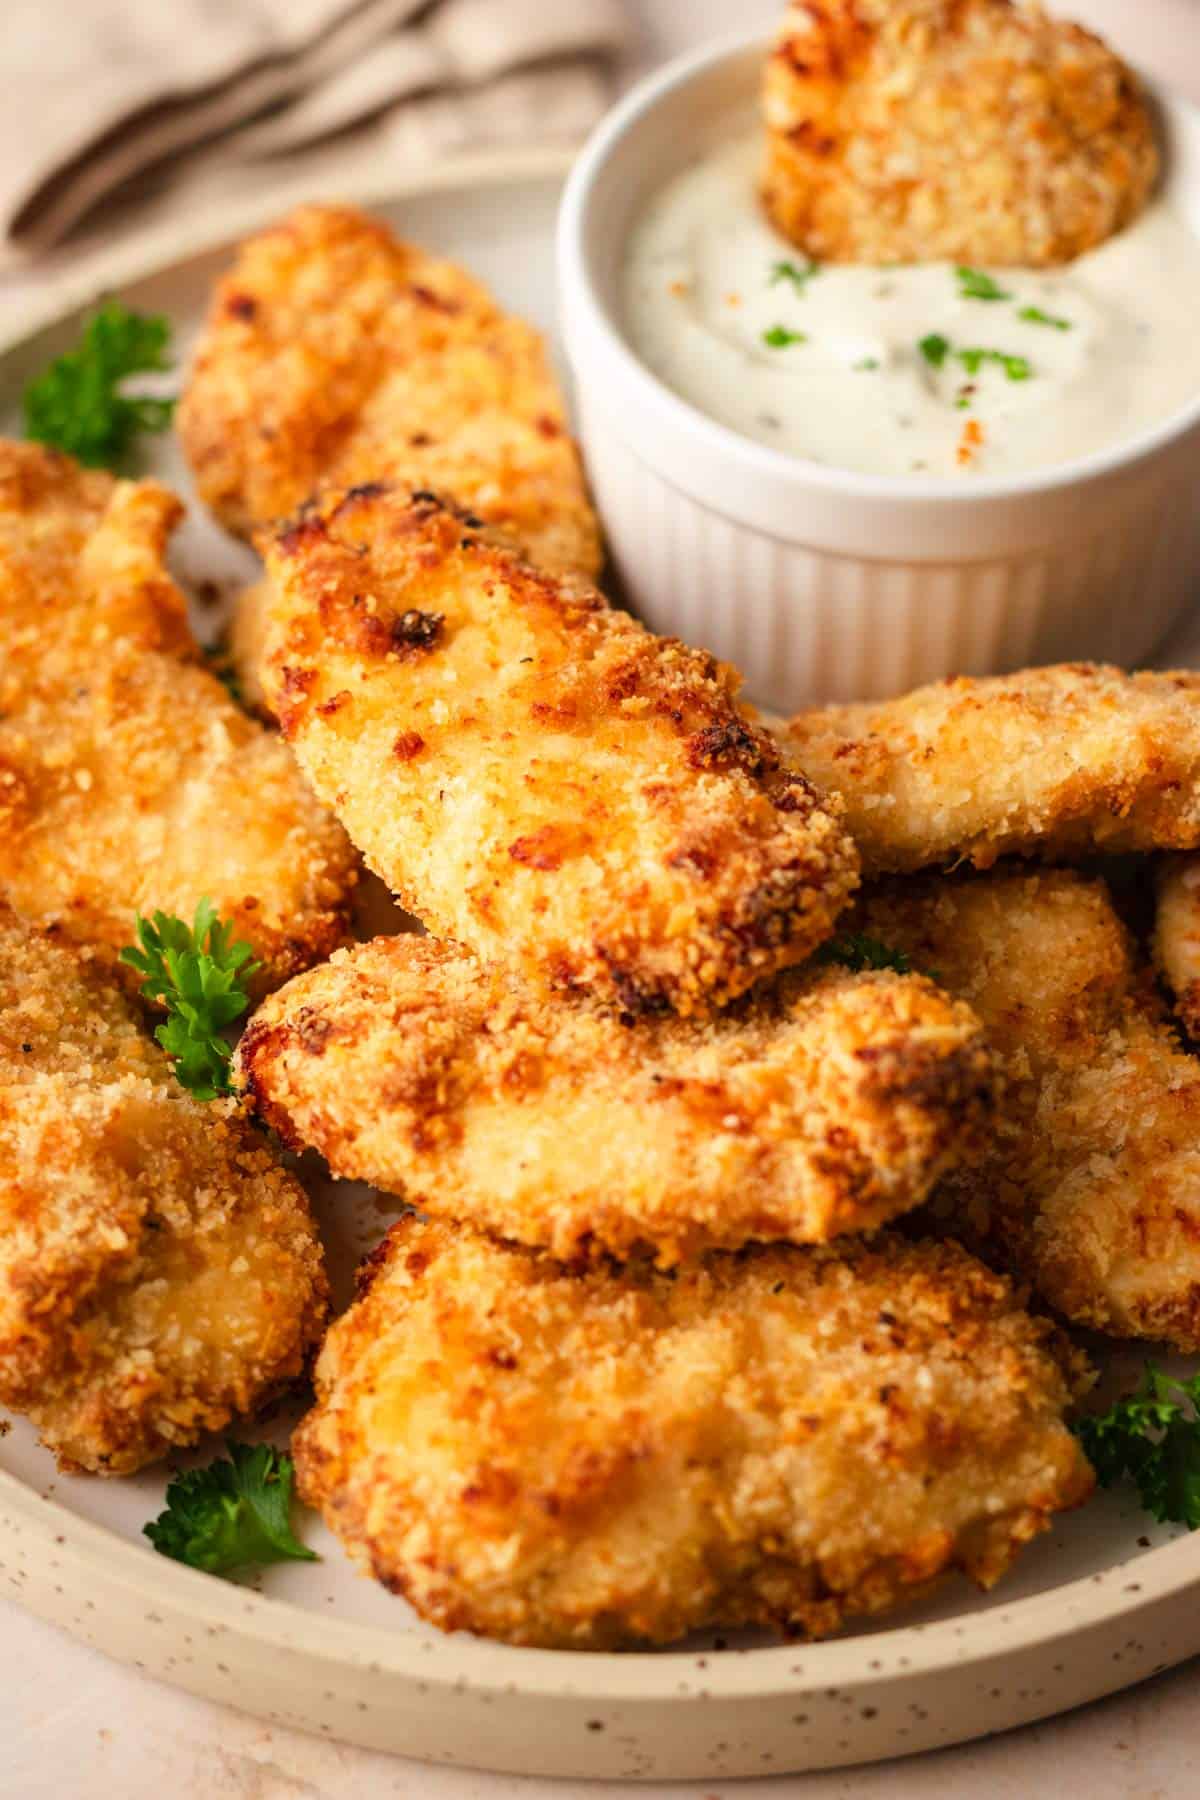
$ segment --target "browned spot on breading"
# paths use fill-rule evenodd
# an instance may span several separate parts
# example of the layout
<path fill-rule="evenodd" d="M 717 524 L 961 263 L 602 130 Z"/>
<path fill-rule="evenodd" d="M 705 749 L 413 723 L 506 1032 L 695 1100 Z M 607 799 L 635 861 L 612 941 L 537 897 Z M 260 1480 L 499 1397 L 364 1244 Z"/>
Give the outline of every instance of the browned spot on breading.
<path fill-rule="evenodd" d="M 380 481 L 368 481 L 355 484 L 346 489 L 330 517 L 335 517 L 344 509 L 352 505 L 377 498 L 387 492 L 387 484 Z"/>
<path fill-rule="evenodd" d="M 293 554 L 326 538 L 328 534 L 325 521 L 318 515 L 301 511 L 292 522 L 283 528 L 277 539 L 280 548 L 289 554 Z"/>
<path fill-rule="evenodd" d="M 814 810 L 819 804 L 819 797 L 813 785 L 800 775 L 788 774 L 782 785 L 774 789 L 771 796 L 773 804 L 778 811 L 791 814 L 805 814 Z"/>
<path fill-rule="evenodd" d="M 688 745 L 688 761 L 696 769 L 740 767 L 749 775 L 760 776 L 764 771 L 764 741 L 739 718 L 732 716 L 718 723 L 704 728 L 690 737 Z"/>
<path fill-rule="evenodd" d="M 286 737 L 293 734 L 308 711 L 307 699 L 317 679 L 316 670 L 284 666 L 279 673 L 279 690 L 275 703 L 275 709 L 282 732 Z"/>
<path fill-rule="evenodd" d="M 513 841 L 509 846 L 509 855 L 513 861 L 544 871 L 554 871 L 560 869 L 566 850 L 565 834 L 562 828 L 553 824 L 547 824 L 536 831 Z"/>
<path fill-rule="evenodd" d="M 393 753 L 400 761 L 408 761 L 417 756 L 425 746 L 425 739 L 416 731 L 406 731 L 398 734 L 393 743 Z"/>
<path fill-rule="evenodd" d="M 435 292 L 432 288 L 420 283 L 415 283 L 410 286 L 410 291 L 420 304 L 449 316 L 457 316 L 462 308 L 457 301 Z"/>

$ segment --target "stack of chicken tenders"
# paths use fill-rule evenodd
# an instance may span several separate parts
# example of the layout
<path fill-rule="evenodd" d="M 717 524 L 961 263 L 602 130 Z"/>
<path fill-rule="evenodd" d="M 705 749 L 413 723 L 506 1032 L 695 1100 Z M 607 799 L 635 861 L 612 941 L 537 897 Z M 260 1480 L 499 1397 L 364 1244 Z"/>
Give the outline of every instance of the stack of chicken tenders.
<path fill-rule="evenodd" d="M 240 742 L 296 789 L 269 835 L 285 850 L 264 876 L 252 776 L 237 811 L 193 783 L 190 842 L 205 848 L 167 891 L 114 854 L 82 895 L 78 860 L 29 837 L 52 802 L 73 809 L 96 731 L 64 746 L 40 789 L 0 730 L 0 776 L 19 785 L 0 868 L 15 956 L 69 960 L 38 976 L 59 1037 L 67 987 L 79 1026 L 58 1058 L 27 1068 L 37 1018 L 0 1038 L 0 1136 L 33 1129 L 9 1095 L 68 1093 L 76 1122 L 142 1090 L 142 1130 L 173 1106 L 172 1142 L 199 1128 L 102 960 L 127 912 L 214 895 L 264 959 L 259 1003 L 234 1056 L 238 1103 L 215 1107 L 231 1177 L 212 1191 L 255 1255 L 213 1254 L 227 1276 L 191 1300 L 202 1348 L 179 1393 L 126 1395 L 116 1424 L 110 1363 L 132 1379 L 123 1331 L 145 1273 L 146 1207 L 127 1223 L 122 1298 L 105 1312 L 100 1369 L 92 1299 L 67 1353 L 34 1330 L 29 1281 L 0 1270 L 0 1397 L 30 1412 L 67 1463 L 117 1473 L 257 1405 L 320 1338 L 326 1297 L 304 1199 L 242 1114 L 410 1207 L 371 1256 L 315 1362 L 316 1403 L 293 1439 L 300 1490 L 364 1567 L 435 1623 L 529 1645 L 608 1648 L 748 1625 L 819 1635 L 919 1596 L 951 1569 L 988 1586 L 1094 1479 L 1066 1417 L 1091 1378 L 1062 1323 L 1200 1350 L 1200 1071 L 1094 858 L 1125 858 L 1160 885 L 1155 955 L 1188 1024 L 1199 1017 L 1200 676 L 1069 666 L 939 685 L 887 704 L 818 709 L 770 730 L 739 700 L 737 675 L 705 653 L 653 635 L 599 594 L 600 535 L 542 344 L 468 276 L 349 209 L 307 208 L 247 244 L 217 290 L 178 419 L 199 492 L 224 524 L 260 547 L 266 577 L 242 599 L 233 636 L 243 691 L 272 726 L 212 713 L 206 743 Z M 426 931 L 347 943 L 356 852 Z M 106 482 L 9 446 L 14 510 L 42 521 L 63 484 Z M 104 634 L 189 660 L 161 563 L 146 608 Z M 84 559 L 113 506 L 152 510 L 155 556 L 166 534 L 152 484 L 88 487 Z M 91 829 L 126 844 L 116 798 L 86 781 Z M 146 1381 L 158 1379 L 160 1341 L 139 1317 Z M 203 1199 L 173 1231 L 209 1242 Z M 64 1250 L 61 1292 L 78 1300 L 82 1277 Z M 167 805 L 154 789 L 139 805 L 143 833 Z M 92 622 L 113 583 L 84 593 Z"/>

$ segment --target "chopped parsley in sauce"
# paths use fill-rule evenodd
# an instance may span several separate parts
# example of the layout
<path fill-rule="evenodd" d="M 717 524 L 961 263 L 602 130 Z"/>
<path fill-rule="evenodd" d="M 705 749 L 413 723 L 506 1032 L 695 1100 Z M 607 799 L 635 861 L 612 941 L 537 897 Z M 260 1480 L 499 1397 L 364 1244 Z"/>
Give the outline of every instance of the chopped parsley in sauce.
<path fill-rule="evenodd" d="M 1024 321 L 1052 328 L 1061 332 L 1073 329 L 1071 321 L 1051 314 L 1034 305 L 1028 305 L 1019 310 L 1018 317 Z"/>
<path fill-rule="evenodd" d="M 820 265 L 813 260 L 801 265 L 790 259 L 776 261 L 772 266 L 770 285 L 774 286 L 784 281 L 791 283 L 799 293 L 803 293 L 809 281 L 820 272 Z"/>
<path fill-rule="evenodd" d="M 806 333 L 794 331 L 780 324 L 776 324 L 762 333 L 762 341 L 770 348 L 783 348 L 809 341 Z"/>
<path fill-rule="evenodd" d="M 1000 287 L 993 278 L 981 271 L 964 266 L 956 268 L 960 297 L 967 299 L 988 302 L 999 302 L 1009 300 L 1013 297 L 1010 292 Z"/>
<path fill-rule="evenodd" d="M 1032 364 L 1024 356 L 992 348 L 976 347 L 955 348 L 944 335 L 934 333 L 920 340 L 918 347 L 925 360 L 935 369 L 941 369 L 951 355 L 961 364 L 970 376 L 977 375 L 984 364 L 995 364 L 1003 368 L 1010 381 L 1025 381 L 1033 376 Z"/>
<path fill-rule="evenodd" d="M 966 348 L 954 351 L 957 359 L 971 375 L 977 374 L 984 363 L 991 363 L 1002 366 L 1009 381 L 1022 381 L 1030 379 L 1033 373 L 1031 364 L 1026 357 L 990 348 Z"/>

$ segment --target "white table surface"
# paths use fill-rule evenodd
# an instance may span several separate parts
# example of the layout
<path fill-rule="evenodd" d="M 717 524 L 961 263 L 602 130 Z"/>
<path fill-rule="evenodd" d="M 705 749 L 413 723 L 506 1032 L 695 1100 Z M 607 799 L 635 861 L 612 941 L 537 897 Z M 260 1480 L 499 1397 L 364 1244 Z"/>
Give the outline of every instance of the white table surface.
<path fill-rule="evenodd" d="M 639 1793 L 629 1785 L 543 1782 L 431 1768 L 281 1730 L 212 1703 L 198 1700 L 119 1667 L 5 1602 L 0 1602 L 0 1795 L 6 1800 L 354 1800 L 395 1795 L 420 1800 L 599 1800 Z M 1119 1696 L 1067 1716 L 981 1743 L 897 1763 L 825 1775 L 655 1789 L 666 1800 L 729 1800 L 736 1790 L 757 1800 L 960 1800 L 1031 1800 L 1068 1791 L 1095 1800 L 1188 1800 L 1200 1793 L 1200 1721 L 1195 1704 L 1200 1663 L 1193 1663 Z M 1072 0 L 1071 14 L 1106 31 L 1127 54 L 1200 101 L 1200 0 Z M 638 66 L 646 66 L 710 35 L 770 24 L 780 7 L 771 0 L 631 0 L 645 28 Z M 0 280 L 0 314 L 24 305 L 39 276 Z"/>

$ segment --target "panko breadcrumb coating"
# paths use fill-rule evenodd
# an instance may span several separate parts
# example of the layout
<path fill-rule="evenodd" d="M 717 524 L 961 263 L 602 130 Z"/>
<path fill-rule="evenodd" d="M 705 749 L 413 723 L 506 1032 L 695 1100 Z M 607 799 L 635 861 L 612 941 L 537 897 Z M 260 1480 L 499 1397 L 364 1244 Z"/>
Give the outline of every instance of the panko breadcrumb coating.
<path fill-rule="evenodd" d="M 764 102 L 768 145 L 761 193 L 776 228 L 816 259 L 877 264 L 950 259 L 959 263 L 1039 266 L 1065 263 L 1102 243 L 1141 213 L 1156 185 L 1161 164 L 1151 114 L 1134 74 L 1097 37 L 1034 6 L 1014 7 L 1008 0 L 792 0 L 767 65 Z"/>
<path fill-rule="evenodd" d="M 253 1411 L 302 1371 L 324 1323 L 328 1297 L 321 1250 L 303 1189 L 277 1164 L 231 1102 L 197 1103 L 176 1084 L 165 1055 L 141 1030 L 103 955 L 55 944 L 0 908 L 0 1404 L 29 1416 L 64 1469 L 126 1474 Z"/>
<path fill-rule="evenodd" d="M 1157 905 L 1153 942 L 1154 960 L 1175 1000 L 1176 1011 L 1191 1037 L 1200 1039 L 1200 857 L 1164 857 L 1157 872 Z"/>
<path fill-rule="evenodd" d="M 857 856 L 837 813 L 738 710 L 734 674 L 705 653 L 654 636 L 579 579 L 555 579 L 522 562 L 473 516 L 429 493 L 373 483 L 324 495 L 290 525 L 262 540 L 274 589 L 266 670 L 267 697 L 317 794 L 336 811 L 368 863 L 431 931 L 486 958 L 516 963 L 536 986 L 586 990 L 637 1015 L 671 1006 L 682 1013 L 726 1002 L 763 976 L 802 960 L 828 933 L 857 880 Z"/>
<path fill-rule="evenodd" d="M 187 625 L 184 601 L 163 563 L 168 536 L 183 512 L 178 499 L 154 482 L 118 482 L 37 445 L 0 441 L 0 895 L 32 922 L 56 925 L 75 939 L 117 948 L 134 941 L 134 912 L 164 911 L 189 918 L 206 894 L 266 964 L 257 982 L 263 990 L 328 954 L 344 938 L 357 863 L 341 828 L 320 808 L 284 745 L 241 712 L 202 663 Z"/>
<path fill-rule="evenodd" d="M 242 245 L 234 266 L 218 285 L 178 413 L 178 428 L 201 495 L 229 528 L 245 536 L 293 512 L 323 481 L 343 485 L 384 478 L 444 488 L 490 522 L 508 530 L 529 557 L 547 569 L 596 575 L 600 562 L 599 534 L 558 387 L 539 333 L 501 310 L 485 288 L 461 268 L 396 239 L 382 223 L 352 208 L 306 206 Z"/>
<path fill-rule="evenodd" d="M 763 1625 L 820 1637 L 855 1615 L 880 1614 L 921 1593 L 952 1568 L 989 1587 L 1058 1510 L 1084 1500 L 1092 1474 L 1062 1416 L 1071 1396 L 1045 1326 L 1022 1313 L 1009 1287 L 954 1245 L 877 1240 L 830 1250 L 776 1249 L 712 1258 L 669 1277 L 640 1267 L 569 1274 L 551 1260 L 467 1232 L 408 1218 L 395 1227 L 366 1270 L 363 1295 L 330 1332 L 316 1367 L 317 1403 L 293 1439 L 300 1490 L 362 1565 L 443 1630 L 467 1629 L 517 1644 L 589 1649 L 674 1640 L 695 1629 Z"/>
<path fill-rule="evenodd" d="M 880 1225 L 920 1201 L 940 1174 L 980 1148 L 991 1111 L 991 1067 L 977 1020 L 925 981 L 888 973 L 796 972 L 708 1023 L 664 1019 L 636 1028 L 561 998 L 546 1003 L 503 970 L 428 939 L 400 936 L 357 947 L 291 983 L 260 1008 L 240 1042 L 235 1078 L 287 1143 L 317 1147 L 334 1172 L 397 1193 L 427 1213 L 466 1221 L 569 1260 L 598 1249 L 620 1256 L 652 1250 L 662 1265 L 752 1240 L 816 1241 Z"/>
<path fill-rule="evenodd" d="M 1114 1335 L 1168 1341 L 1183 1351 L 1200 1352 L 1200 1063 L 1184 1052 L 1103 883 L 1069 872 L 996 872 L 991 876 L 910 882 L 874 896 L 864 908 L 865 930 L 908 953 L 917 967 L 936 968 L 940 982 L 967 1001 L 983 1021 L 1004 1079 L 993 1152 L 981 1162 L 949 1175 L 930 1204 L 938 1222 L 990 1260 L 997 1259 L 1032 1282 L 1040 1296 L 1072 1322 Z"/>
<path fill-rule="evenodd" d="M 910 870 L 966 860 L 983 869 L 1010 853 L 1051 857 L 1200 847 L 1200 673 L 1186 671 L 1126 673 L 1110 665 L 1059 664 L 986 679 L 961 678 L 932 684 L 892 701 L 828 707 L 800 713 L 785 728 L 782 742 L 816 783 L 841 795 L 867 873 Z"/>

